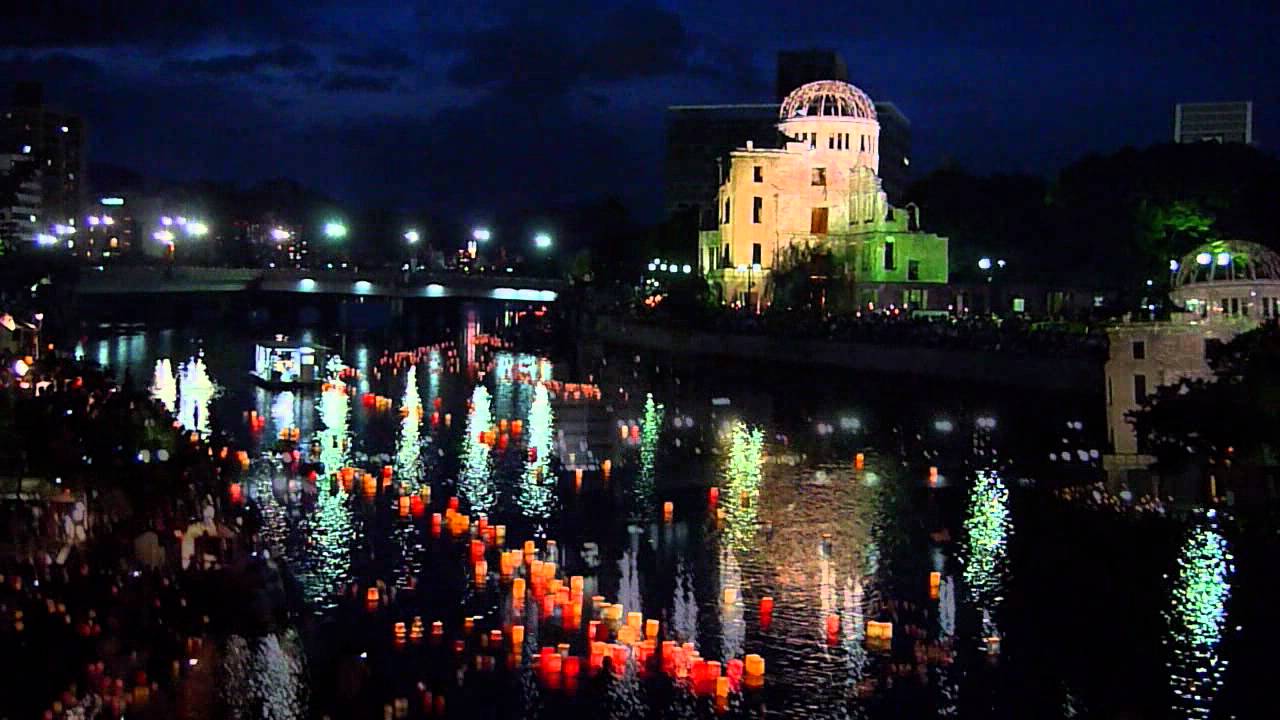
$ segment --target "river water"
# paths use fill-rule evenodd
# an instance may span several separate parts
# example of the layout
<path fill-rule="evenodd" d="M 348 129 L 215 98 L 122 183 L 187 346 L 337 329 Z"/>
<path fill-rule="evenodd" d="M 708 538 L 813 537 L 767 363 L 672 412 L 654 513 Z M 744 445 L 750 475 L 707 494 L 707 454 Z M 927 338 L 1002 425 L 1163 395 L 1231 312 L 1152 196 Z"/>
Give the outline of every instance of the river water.
<path fill-rule="evenodd" d="M 358 373 L 349 392 L 270 392 L 248 382 L 254 340 L 219 329 L 103 335 L 83 339 L 78 350 L 171 404 L 184 424 L 204 432 L 221 428 L 255 451 L 244 494 L 261 509 L 264 544 L 295 578 L 303 609 L 288 637 L 229 640 L 219 690 L 230 716 L 381 717 L 383 705 L 406 697 L 412 717 L 422 715 L 422 688 L 444 699 L 449 715 L 473 717 L 779 717 L 812 718 L 991 717 L 1248 717 L 1249 690 L 1264 673 L 1267 639 L 1250 614 L 1268 564 L 1239 562 L 1228 518 L 1101 512 L 1056 501 L 1051 489 L 1097 473 L 1101 414 L 1091 397 L 1031 397 L 890 378 L 841 377 L 766 368 L 698 366 L 628 353 L 584 353 L 576 359 L 550 358 L 484 343 L 499 319 L 473 307 L 459 316 L 457 331 L 416 342 L 418 361 L 396 369 L 379 362 L 384 354 L 413 348 L 314 334 Z M 588 674 L 586 627 L 594 594 L 661 622 L 661 639 L 692 643 L 703 658 L 724 663 L 758 653 L 767 665 L 763 687 L 731 691 L 726 703 L 691 691 L 658 671 Z M 510 583 L 499 579 L 497 551 L 487 550 L 490 577 L 477 586 L 466 540 L 431 532 L 429 518 L 456 494 L 462 511 L 506 526 L 508 549 L 529 539 L 568 576 L 582 575 L 586 607 L 581 624 L 513 601 Z M 393 494 L 368 498 L 291 475 L 271 450 L 279 433 L 291 427 L 329 471 L 347 464 L 374 471 L 389 464 L 408 492 L 432 488 L 426 518 L 401 518 Z M 560 643 L 583 660 L 580 681 L 550 680 L 532 667 L 539 648 Z M 443 641 L 397 645 L 392 627 L 415 617 L 444 623 Z M 480 635 L 515 624 L 527 628 L 521 653 L 481 646 Z M 395 601 L 370 612 L 363 593 L 378 580 Z M 868 639 L 868 621 L 893 623 L 892 641 Z M 576 398 L 560 384 L 591 381 L 601 396 Z M 502 424 L 509 439 L 483 445 L 479 432 Z M 367 392 L 392 399 L 386 409 L 362 401 Z M 249 428 L 250 410 L 266 420 L 259 430 Z"/>

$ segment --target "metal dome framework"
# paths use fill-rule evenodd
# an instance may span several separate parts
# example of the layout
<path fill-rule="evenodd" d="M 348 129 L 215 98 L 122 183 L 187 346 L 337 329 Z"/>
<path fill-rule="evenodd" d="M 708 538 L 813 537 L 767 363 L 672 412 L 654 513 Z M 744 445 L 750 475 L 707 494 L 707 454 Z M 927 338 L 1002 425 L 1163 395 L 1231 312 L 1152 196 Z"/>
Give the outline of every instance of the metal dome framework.
<path fill-rule="evenodd" d="M 1185 256 L 1180 263 L 1173 283 L 1174 289 L 1193 285 L 1232 282 L 1265 281 L 1280 281 L 1280 255 L 1265 247 L 1255 243 L 1243 241 L 1214 241 L 1200 246 Z"/>
<path fill-rule="evenodd" d="M 838 117 L 877 120 L 877 114 L 873 103 L 869 96 L 857 87 L 842 81 L 825 80 L 808 83 L 797 88 L 790 93 L 783 102 L 779 111 L 779 117 L 781 121 L 810 117 Z"/>

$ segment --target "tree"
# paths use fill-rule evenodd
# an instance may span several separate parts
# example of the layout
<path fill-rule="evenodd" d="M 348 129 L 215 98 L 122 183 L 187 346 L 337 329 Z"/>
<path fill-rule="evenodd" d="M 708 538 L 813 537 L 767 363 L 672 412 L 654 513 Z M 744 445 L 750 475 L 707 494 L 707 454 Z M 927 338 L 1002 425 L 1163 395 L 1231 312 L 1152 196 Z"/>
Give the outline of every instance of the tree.
<path fill-rule="evenodd" d="M 1134 425 L 1140 446 L 1156 456 L 1161 468 L 1174 470 L 1208 459 L 1231 458 L 1238 462 L 1256 465 L 1273 465 L 1280 462 L 1280 447 L 1274 429 L 1280 426 L 1280 328 L 1270 323 L 1211 349 L 1209 363 L 1214 373 L 1213 379 L 1184 379 L 1174 384 L 1161 387 L 1151 394 L 1139 409 L 1128 413 L 1129 421 Z"/>

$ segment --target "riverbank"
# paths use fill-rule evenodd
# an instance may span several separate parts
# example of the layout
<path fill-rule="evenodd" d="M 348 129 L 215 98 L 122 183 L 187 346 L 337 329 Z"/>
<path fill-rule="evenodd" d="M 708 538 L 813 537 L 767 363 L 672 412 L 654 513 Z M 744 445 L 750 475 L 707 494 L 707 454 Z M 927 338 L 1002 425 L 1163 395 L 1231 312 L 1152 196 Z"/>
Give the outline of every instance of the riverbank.
<path fill-rule="evenodd" d="M 1086 356 L 1045 355 L 1022 352 L 901 345 L 685 329 L 609 316 L 597 316 L 594 327 L 595 337 L 605 344 L 683 355 L 777 363 L 800 367 L 817 367 L 931 378 L 1037 390 L 1097 392 L 1103 382 L 1103 359 Z"/>

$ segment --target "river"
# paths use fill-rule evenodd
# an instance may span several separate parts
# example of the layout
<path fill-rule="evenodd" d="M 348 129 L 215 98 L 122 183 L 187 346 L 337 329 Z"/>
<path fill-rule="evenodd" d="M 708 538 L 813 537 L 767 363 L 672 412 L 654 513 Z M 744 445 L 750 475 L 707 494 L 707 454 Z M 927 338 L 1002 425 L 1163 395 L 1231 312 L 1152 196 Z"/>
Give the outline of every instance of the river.
<path fill-rule="evenodd" d="M 1172 517 L 1089 509 L 1052 498 L 1052 488 L 1096 474 L 1102 421 L 1092 398 L 1001 393 L 943 383 L 754 367 L 699 366 L 628 352 L 589 352 L 573 361 L 484 344 L 502 318 L 481 308 L 463 308 L 455 331 L 391 348 L 380 342 L 296 331 L 297 336 L 328 344 L 355 373 L 351 392 L 270 392 L 248 381 L 255 340 L 224 328 L 93 334 L 77 350 L 169 402 L 185 425 L 204 432 L 220 427 L 254 452 L 244 494 L 263 514 L 263 545 L 286 564 L 301 594 L 298 644 L 271 638 L 229 640 L 219 690 L 230 715 L 381 717 L 382 706 L 402 697 L 419 717 L 423 688 L 446 701 L 449 715 L 473 717 L 785 717 L 789 718 L 1014 717 L 1245 717 L 1254 682 L 1268 671 L 1260 602 L 1267 564 L 1237 560 L 1233 524 L 1215 513 Z M 659 621 L 661 639 L 692 643 L 704 659 L 727 663 L 756 653 L 765 661 L 764 687 L 735 689 L 724 702 L 687 690 L 660 671 L 588 674 L 586 627 L 594 594 Z M 568 576 L 582 575 L 586 608 L 579 628 L 562 613 L 514 603 L 492 547 L 486 551 L 490 574 L 477 586 L 466 540 L 431 532 L 428 518 L 456 495 L 462 511 L 505 526 L 508 549 L 529 539 Z M 393 496 L 369 498 L 289 475 L 269 448 L 288 428 L 297 428 L 304 448 L 314 441 L 324 468 L 391 466 L 408 493 L 431 487 L 426 516 L 402 518 Z M 580 681 L 549 680 L 531 667 L 540 647 L 564 642 L 583 661 Z M 415 618 L 444 625 L 444 641 L 400 645 L 392 626 Z M 527 630 L 521 654 L 481 645 L 481 635 L 522 623 Z M 379 580 L 396 600 L 371 612 L 364 606 L 365 590 Z M 424 348 L 411 366 L 379 364 L 385 353 Z M 868 638 L 868 621 L 892 623 L 892 640 Z M 482 444 L 479 433 L 493 426 L 507 437 Z M 581 399 L 559 383 L 592 383 Z M 363 402 L 367 392 L 390 398 L 389 407 Z M 251 429 L 251 410 L 266 422 Z"/>

